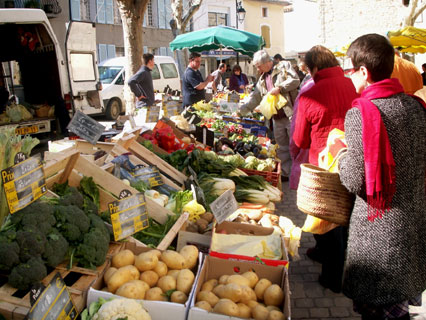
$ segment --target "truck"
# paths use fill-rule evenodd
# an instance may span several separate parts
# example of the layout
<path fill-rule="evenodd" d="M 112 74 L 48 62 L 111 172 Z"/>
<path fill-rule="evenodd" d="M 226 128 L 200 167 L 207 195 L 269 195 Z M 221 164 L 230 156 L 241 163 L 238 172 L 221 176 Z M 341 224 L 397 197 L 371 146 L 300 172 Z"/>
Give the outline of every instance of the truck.
<path fill-rule="evenodd" d="M 0 34 L 2 34 L 2 46 L 0 46 L 0 97 L 0 126 L 17 126 L 17 134 L 38 134 L 51 132 L 54 127 L 64 130 L 70 118 L 78 110 L 89 115 L 102 114 L 106 112 L 100 94 L 101 86 L 97 67 L 96 32 L 94 23 L 70 21 L 67 29 L 64 55 L 61 49 L 60 44 L 44 11 L 39 9 L 0 9 Z M 10 108 L 19 106 L 30 112 L 32 118 L 24 111 L 25 116 L 18 120 L 19 116 L 13 113 Z M 16 103 L 11 105 L 7 100 L 13 96 Z M 8 107 L 9 113 L 5 112 Z"/>

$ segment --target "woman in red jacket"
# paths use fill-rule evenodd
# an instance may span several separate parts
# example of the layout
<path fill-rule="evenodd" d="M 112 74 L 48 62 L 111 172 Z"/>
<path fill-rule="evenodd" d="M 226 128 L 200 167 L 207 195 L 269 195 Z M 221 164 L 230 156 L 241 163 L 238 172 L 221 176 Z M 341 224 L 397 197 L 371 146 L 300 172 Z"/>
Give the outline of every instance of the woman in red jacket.
<path fill-rule="evenodd" d="M 351 107 L 351 103 L 358 96 L 351 80 L 345 76 L 343 71 L 333 53 L 323 46 L 315 46 L 306 53 L 305 62 L 315 83 L 313 87 L 300 96 L 295 128 L 293 135 L 294 142 L 300 149 L 309 149 L 309 163 L 318 165 L 318 155 L 325 148 L 329 132 L 335 128 L 344 131 L 344 121 L 346 113 Z M 335 292 L 340 292 L 341 288 L 344 259 L 347 237 L 347 229 L 340 226 L 322 235 L 313 234 L 317 242 L 315 248 L 308 249 L 307 256 L 322 263 L 322 272 L 319 280 L 321 284 Z"/>

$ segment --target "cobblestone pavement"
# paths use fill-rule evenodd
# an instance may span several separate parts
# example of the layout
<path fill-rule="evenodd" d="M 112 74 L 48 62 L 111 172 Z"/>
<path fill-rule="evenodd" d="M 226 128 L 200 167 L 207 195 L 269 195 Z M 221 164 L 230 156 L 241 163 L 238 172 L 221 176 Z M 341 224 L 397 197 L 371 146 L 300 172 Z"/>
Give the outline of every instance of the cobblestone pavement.
<path fill-rule="evenodd" d="M 300 257 L 300 261 L 290 261 L 289 274 L 291 297 L 291 319 L 313 319 L 318 320 L 329 319 L 360 320 L 361 318 L 352 308 L 352 301 L 341 294 L 337 294 L 328 289 L 324 289 L 318 282 L 318 278 L 321 271 L 321 265 L 309 259 L 305 254 L 307 249 L 314 246 L 315 242 L 311 233 L 302 233 L 299 251 Z M 281 215 L 285 216 L 291 219 L 295 225 L 301 227 L 305 221 L 306 215 L 297 209 L 296 202 L 296 191 L 289 189 L 287 182 L 282 184 L 284 193 L 283 200 L 277 207 Z M 426 320 L 426 290 L 423 294 L 423 298 L 424 304 L 420 307 L 414 307 L 410 308 L 411 319 L 416 320 Z"/>

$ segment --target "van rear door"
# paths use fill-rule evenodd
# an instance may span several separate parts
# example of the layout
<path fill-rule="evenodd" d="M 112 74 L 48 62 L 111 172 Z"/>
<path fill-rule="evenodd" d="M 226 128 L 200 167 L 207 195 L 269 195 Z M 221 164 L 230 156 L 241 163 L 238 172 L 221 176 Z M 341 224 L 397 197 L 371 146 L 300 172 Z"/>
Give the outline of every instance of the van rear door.
<path fill-rule="evenodd" d="M 101 84 L 100 86 L 97 64 L 96 39 L 96 32 L 95 25 L 92 23 L 71 21 L 69 24 L 65 43 L 71 91 L 73 98 L 74 111 L 79 110 L 87 114 L 96 114 L 104 112 L 103 102 L 100 98 L 100 94 Z"/>

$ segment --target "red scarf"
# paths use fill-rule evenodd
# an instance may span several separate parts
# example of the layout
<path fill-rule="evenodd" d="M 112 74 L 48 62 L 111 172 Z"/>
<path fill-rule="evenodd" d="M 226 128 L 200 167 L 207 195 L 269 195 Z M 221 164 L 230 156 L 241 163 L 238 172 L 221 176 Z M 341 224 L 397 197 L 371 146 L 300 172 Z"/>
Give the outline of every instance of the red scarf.
<path fill-rule="evenodd" d="M 385 211 L 390 209 L 393 196 L 396 190 L 395 175 L 395 164 L 387 132 L 382 120 L 379 110 L 371 101 L 372 99 L 385 98 L 402 92 L 403 94 L 404 90 L 397 78 L 392 78 L 377 82 L 369 86 L 361 93 L 361 97 L 353 101 L 352 106 L 357 108 L 361 111 L 365 165 L 366 190 L 368 207 L 368 220 L 372 222 L 378 217 L 381 219 Z M 422 99 L 416 96 L 411 96 L 418 101 L 426 108 L 426 106 Z"/>

